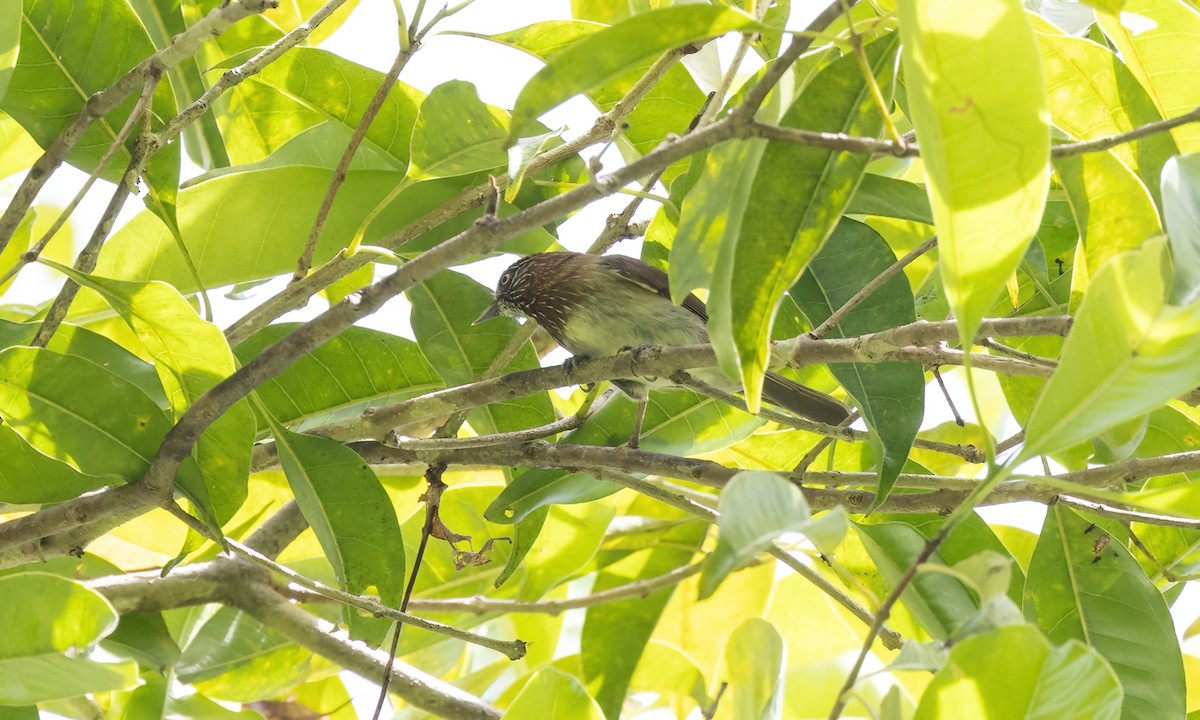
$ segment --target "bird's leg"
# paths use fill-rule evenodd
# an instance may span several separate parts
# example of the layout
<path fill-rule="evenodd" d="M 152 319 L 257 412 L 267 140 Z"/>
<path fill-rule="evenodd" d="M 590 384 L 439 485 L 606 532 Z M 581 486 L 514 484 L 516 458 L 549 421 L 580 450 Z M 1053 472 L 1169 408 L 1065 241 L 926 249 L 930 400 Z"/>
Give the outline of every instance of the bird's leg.
<path fill-rule="evenodd" d="M 569 375 L 574 372 L 577 363 L 591 359 L 588 355 L 572 355 L 565 360 L 562 364 L 563 372 Z M 587 383 L 580 386 L 583 390 L 590 393 L 594 388 L 594 383 Z"/>
<path fill-rule="evenodd" d="M 631 449 L 638 449 L 640 444 L 640 436 L 646 412 L 648 402 L 648 398 L 642 398 L 637 401 L 637 408 L 630 438 L 627 445 Z"/>

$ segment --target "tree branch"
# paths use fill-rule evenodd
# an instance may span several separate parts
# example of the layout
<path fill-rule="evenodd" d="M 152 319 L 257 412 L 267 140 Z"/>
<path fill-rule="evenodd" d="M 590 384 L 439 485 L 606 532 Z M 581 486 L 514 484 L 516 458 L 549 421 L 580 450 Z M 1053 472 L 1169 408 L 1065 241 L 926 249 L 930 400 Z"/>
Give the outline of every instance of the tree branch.
<path fill-rule="evenodd" d="M 517 372 L 431 393 L 396 404 L 369 410 L 360 418 L 331 423 L 316 432 L 340 440 L 380 437 L 392 428 L 450 414 L 463 409 L 566 386 L 587 384 L 607 380 L 647 376 L 668 377 L 683 369 L 714 366 L 717 360 L 710 345 L 667 347 L 653 353 L 621 353 L 610 357 L 576 361 L 568 367 L 556 366 Z M 896 360 L 938 364 L 962 364 L 961 352 L 922 347 L 957 338 L 955 321 L 919 322 L 856 338 L 817 340 L 804 336 L 775 344 L 776 366 L 800 367 L 827 362 L 852 362 L 873 363 Z M 983 321 L 980 336 L 1013 336 L 1064 335 L 1072 322 L 1068 316 L 996 319 Z M 1049 369 L 1030 363 L 1009 363 L 1006 357 L 983 361 L 991 368 L 1044 377 Z M 976 366 L 986 356 L 974 355 Z M 837 432 L 841 438 L 843 430 L 829 429 L 824 432 Z M 814 422 L 812 432 L 822 432 Z"/>
<path fill-rule="evenodd" d="M 279 594 L 261 584 L 253 583 L 229 589 L 229 600 L 236 607 L 316 653 L 370 681 L 376 682 L 386 670 L 386 654 L 349 639 L 344 632 L 296 607 Z M 498 709 L 452 685 L 397 660 L 391 665 L 391 685 L 398 694 L 415 707 L 438 716 L 468 720 L 499 720 L 501 713 Z"/>
<path fill-rule="evenodd" d="M 301 280 L 294 283 L 232 325 L 225 333 L 231 345 L 236 345 L 284 313 L 302 306 L 320 290 L 371 261 L 370 254 L 358 253 L 347 257 L 344 252 Z M 574 156 L 587 147 L 609 139 L 621 121 L 683 55 L 677 50 L 666 53 L 655 62 L 621 100 L 597 119 L 590 130 L 580 137 L 548 150 L 534 158 L 525 169 L 525 175 L 532 175 Z M 378 245 L 394 250 L 467 210 L 483 205 L 490 194 L 507 186 L 508 176 L 495 177 L 495 187 L 486 182 L 470 188 L 418 219 L 382 238 Z"/>

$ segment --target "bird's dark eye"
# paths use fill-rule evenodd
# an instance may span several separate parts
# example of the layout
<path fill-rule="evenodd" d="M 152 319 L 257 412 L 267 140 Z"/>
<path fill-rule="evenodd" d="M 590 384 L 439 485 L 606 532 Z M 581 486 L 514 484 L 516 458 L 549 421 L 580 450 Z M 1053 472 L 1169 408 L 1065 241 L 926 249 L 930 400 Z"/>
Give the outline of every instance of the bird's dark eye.
<path fill-rule="evenodd" d="M 511 283 L 513 276 L 512 271 L 505 271 L 501 276 L 499 282 L 499 287 L 507 287 Z"/>

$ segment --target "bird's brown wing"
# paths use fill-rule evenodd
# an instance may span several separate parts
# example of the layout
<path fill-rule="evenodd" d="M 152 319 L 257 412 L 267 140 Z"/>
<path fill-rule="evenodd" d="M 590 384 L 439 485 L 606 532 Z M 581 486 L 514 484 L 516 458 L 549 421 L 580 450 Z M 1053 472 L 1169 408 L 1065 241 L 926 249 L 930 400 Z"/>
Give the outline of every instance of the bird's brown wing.
<path fill-rule="evenodd" d="M 671 298 L 668 275 L 663 271 L 635 258 L 619 255 L 601 256 L 600 262 L 607 267 L 633 282 L 654 292 L 667 299 Z M 707 321 L 707 313 L 705 303 L 690 292 L 681 305 L 702 319 Z"/>

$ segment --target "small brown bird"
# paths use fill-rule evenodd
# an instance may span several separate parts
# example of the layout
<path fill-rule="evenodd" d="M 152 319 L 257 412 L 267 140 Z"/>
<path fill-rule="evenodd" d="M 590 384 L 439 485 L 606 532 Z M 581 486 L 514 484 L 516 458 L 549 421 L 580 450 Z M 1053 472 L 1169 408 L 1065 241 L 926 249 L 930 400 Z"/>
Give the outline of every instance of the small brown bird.
<path fill-rule="evenodd" d="M 649 345 L 676 346 L 708 342 L 706 305 L 691 293 L 680 306 L 670 300 L 668 274 L 639 260 L 624 256 L 600 256 L 570 252 L 552 252 L 529 255 L 513 263 L 500 277 L 494 300 L 476 323 L 501 315 L 530 318 L 543 328 L 557 343 L 577 357 L 597 357 L 611 355 L 625 349 Z M 806 418 L 836 426 L 849 416 L 849 410 L 838 400 L 769 371 L 765 376 L 763 394 L 768 401 Z M 635 380 L 614 380 L 614 384 L 629 396 L 642 401 L 630 445 L 636 447 L 649 384 Z M 718 368 L 695 370 L 694 376 L 721 389 L 737 389 Z"/>

